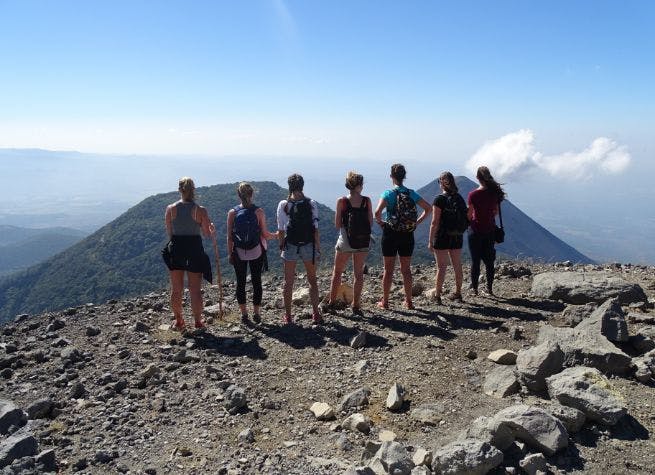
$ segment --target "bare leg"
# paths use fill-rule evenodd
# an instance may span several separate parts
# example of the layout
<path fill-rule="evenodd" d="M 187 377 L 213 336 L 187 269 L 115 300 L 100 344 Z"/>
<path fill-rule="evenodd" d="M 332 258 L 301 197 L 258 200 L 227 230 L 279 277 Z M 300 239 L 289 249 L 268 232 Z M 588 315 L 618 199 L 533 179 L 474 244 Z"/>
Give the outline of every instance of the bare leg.
<path fill-rule="evenodd" d="M 448 250 L 443 250 L 439 249 L 434 251 L 435 253 L 437 264 L 436 287 L 436 297 L 440 297 L 442 293 L 444 283 L 448 265 L 449 258 L 448 255 Z"/>
<path fill-rule="evenodd" d="M 195 323 L 200 323 L 201 321 L 203 309 L 203 303 L 201 291 L 202 277 L 202 273 L 187 272 L 187 275 L 192 307 L 192 311 Z"/>
<path fill-rule="evenodd" d="M 450 259 L 452 263 L 455 275 L 456 293 L 461 294 L 462 287 L 463 281 L 463 274 L 461 257 L 462 249 L 451 249 L 449 251 Z"/>
<path fill-rule="evenodd" d="M 386 307 L 388 306 L 389 298 L 390 291 L 393 280 L 393 274 L 395 266 L 396 258 L 395 256 L 389 257 L 385 256 L 383 259 L 384 264 L 383 279 L 383 295 L 382 299 L 381 304 Z"/>
<path fill-rule="evenodd" d="M 303 261 L 307 274 L 307 279 L 309 284 L 310 290 L 310 299 L 313 311 L 313 315 L 319 315 L 319 292 L 318 288 L 316 272 L 316 268 L 315 264 L 310 261 Z"/>
<path fill-rule="evenodd" d="M 184 285 L 184 271 L 180 270 L 169 271 L 170 282 L 171 286 L 171 293 L 170 297 L 171 309 L 178 326 L 183 325 L 184 322 L 183 317 L 182 301 Z"/>
<path fill-rule="evenodd" d="M 403 278 L 403 283 L 405 295 L 405 305 L 409 308 L 413 308 L 412 297 L 412 284 L 411 261 L 411 256 L 399 256 L 401 273 Z"/>
<path fill-rule="evenodd" d="M 348 258 L 350 254 L 344 253 L 339 251 L 335 251 L 335 258 L 331 282 L 329 301 L 330 304 L 336 300 L 338 291 L 341 284 L 342 275 L 344 271 L 347 264 Z"/>
<path fill-rule="evenodd" d="M 296 261 L 284 261 L 284 277 L 285 279 L 283 291 L 283 295 L 285 311 L 287 316 L 291 316 L 292 296 L 294 281 L 295 277 Z"/>
<path fill-rule="evenodd" d="M 353 272 L 354 276 L 353 289 L 353 298 L 352 307 L 356 309 L 361 308 L 361 297 L 364 281 L 364 277 L 363 270 L 365 261 L 368 253 L 366 252 L 360 252 L 356 253 L 353 253 Z"/>

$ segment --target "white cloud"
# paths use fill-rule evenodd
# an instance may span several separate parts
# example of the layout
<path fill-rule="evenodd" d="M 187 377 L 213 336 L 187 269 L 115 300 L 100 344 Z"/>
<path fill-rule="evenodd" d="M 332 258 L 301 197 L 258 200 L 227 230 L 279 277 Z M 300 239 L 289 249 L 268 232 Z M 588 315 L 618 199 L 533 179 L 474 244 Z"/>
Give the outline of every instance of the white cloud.
<path fill-rule="evenodd" d="M 591 177 L 598 171 L 608 174 L 616 174 L 625 170 L 631 162 L 631 157 L 626 147 L 606 137 L 595 138 L 588 147 L 579 152 L 570 151 L 554 155 L 545 155 L 535 150 L 535 137 L 533 131 L 526 129 L 522 129 L 486 143 L 479 148 L 468 161 L 466 165 L 468 169 L 474 173 L 480 165 L 488 166 L 494 175 L 500 179 L 516 178 L 524 174 L 537 170 L 542 170 L 555 177 L 571 179 L 583 179 Z"/>

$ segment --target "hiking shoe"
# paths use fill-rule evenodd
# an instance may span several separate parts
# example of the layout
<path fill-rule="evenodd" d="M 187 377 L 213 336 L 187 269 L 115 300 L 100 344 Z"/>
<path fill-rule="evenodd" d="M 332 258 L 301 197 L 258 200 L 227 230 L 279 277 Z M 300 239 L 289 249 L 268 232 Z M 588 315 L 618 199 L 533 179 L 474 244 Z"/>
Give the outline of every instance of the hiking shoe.
<path fill-rule="evenodd" d="M 262 322 L 261 317 L 258 313 L 255 313 L 253 316 L 253 320 L 256 324 L 260 324 Z"/>
<path fill-rule="evenodd" d="M 241 317 L 241 322 L 245 324 L 251 323 L 250 322 L 248 314 L 242 314 Z"/>
<path fill-rule="evenodd" d="M 463 299 L 461 293 L 457 292 L 457 293 L 450 294 L 448 297 L 450 300 L 455 301 L 461 303 L 463 303 Z"/>
<path fill-rule="evenodd" d="M 312 316 L 312 320 L 313 324 L 317 325 L 321 325 L 325 322 L 320 314 L 315 314 Z"/>
<path fill-rule="evenodd" d="M 442 301 L 441 296 L 435 296 L 434 298 L 434 302 L 438 305 L 442 305 Z"/>
<path fill-rule="evenodd" d="M 351 311 L 353 315 L 363 317 L 364 315 L 363 311 L 362 311 L 361 307 L 351 307 Z"/>
<path fill-rule="evenodd" d="M 490 297 L 496 296 L 495 295 L 492 289 L 488 288 L 481 291 L 483 295 Z"/>
<path fill-rule="evenodd" d="M 475 295 L 476 296 L 478 296 L 478 289 L 472 286 L 469 286 L 469 291 Z"/>
<path fill-rule="evenodd" d="M 283 318 L 283 323 L 288 325 L 289 324 L 293 323 L 293 320 L 291 315 L 284 315 Z"/>

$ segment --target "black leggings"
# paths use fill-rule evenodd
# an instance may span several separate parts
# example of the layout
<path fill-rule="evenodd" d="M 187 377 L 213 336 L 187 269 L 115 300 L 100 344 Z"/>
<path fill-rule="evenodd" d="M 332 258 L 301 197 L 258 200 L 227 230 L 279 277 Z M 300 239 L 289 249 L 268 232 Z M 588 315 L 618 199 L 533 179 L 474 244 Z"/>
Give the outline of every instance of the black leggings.
<path fill-rule="evenodd" d="M 481 261 L 485 263 L 486 277 L 486 285 L 488 290 L 492 289 L 494 277 L 494 263 L 496 255 L 494 244 L 494 237 L 493 233 L 469 233 L 468 238 L 468 244 L 472 262 L 471 265 L 471 287 L 477 290 L 478 286 L 480 271 L 480 265 Z"/>
<path fill-rule="evenodd" d="M 242 305 L 246 305 L 246 281 L 248 264 L 250 266 L 251 280 L 253 287 L 253 304 L 258 306 L 261 305 L 262 299 L 262 285 L 261 278 L 264 259 L 264 252 L 258 259 L 247 261 L 241 261 L 235 252 L 233 259 L 233 266 L 235 270 L 237 280 L 236 295 L 238 303 Z"/>

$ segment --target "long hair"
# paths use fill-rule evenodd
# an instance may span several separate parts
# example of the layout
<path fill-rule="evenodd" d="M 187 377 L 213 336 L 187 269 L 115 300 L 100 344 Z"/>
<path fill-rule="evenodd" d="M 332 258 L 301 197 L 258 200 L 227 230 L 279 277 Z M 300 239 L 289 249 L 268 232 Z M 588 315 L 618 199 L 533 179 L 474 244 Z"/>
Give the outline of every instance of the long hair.
<path fill-rule="evenodd" d="M 302 193 L 304 186 L 304 178 L 299 174 L 295 173 L 288 177 L 288 186 L 289 192 L 288 199 L 289 201 L 292 197 L 293 192 L 298 192 Z"/>
<path fill-rule="evenodd" d="M 243 207 L 246 208 L 250 207 L 252 205 L 253 199 L 254 190 L 251 184 L 247 182 L 241 182 L 237 187 L 237 193 Z"/>
<path fill-rule="evenodd" d="M 444 190 L 448 194 L 454 194 L 458 192 L 458 188 L 455 181 L 454 177 L 452 173 L 448 171 L 445 171 L 439 175 L 439 181 Z"/>
<path fill-rule="evenodd" d="M 194 201 L 195 197 L 195 185 L 193 180 L 189 177 L 184 177 L 179 180 L 178 185 L 178 190 L 181 194 L 184 201 Z"/>
<path fill-rule="evenodd" d="M 487 166 L 480 166 L 477 171 L 476 176 L 482 185 L 493 192 L 497 195 L 499 201 L 503 201 L 506 195 L 501 185 L 494 179 L 489 170 Z"/>

